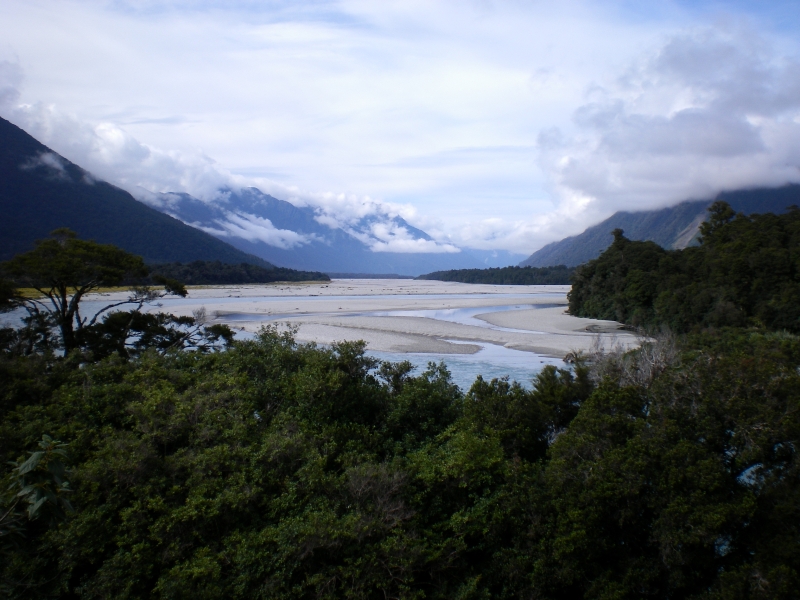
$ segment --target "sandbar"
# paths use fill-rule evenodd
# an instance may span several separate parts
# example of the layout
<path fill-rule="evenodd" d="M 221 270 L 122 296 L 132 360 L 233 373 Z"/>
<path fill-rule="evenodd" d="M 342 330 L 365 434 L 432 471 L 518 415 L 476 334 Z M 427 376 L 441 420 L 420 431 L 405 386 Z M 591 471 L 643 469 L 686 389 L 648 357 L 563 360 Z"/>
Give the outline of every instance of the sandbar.
<path fill-rule="evenodd" d="M 229 286 L 206 286 L 189 288 L 189 298 L 146 309 L 152 311 L 161 310 L 188 316 L 202 307 L 209 322 L 228 324 L 238 330 L 254 333 L 266 324 L 295 329 L 297 341 L 329 344 L 339 341 L 364 340 L 370 350 L 409 353 L 463 354 L 477 352 L 483 342 L 560 358 L 572 352 L 588 351 L 592 345 L 634 347 L 640 339 L 617 322 L 578 318 L 566 314 L 568 286 L 510 286 L 410 280 L 338 279 L 330 282 Z M 440 314 L 457 309 L 481 309 L 472 321 L 455 322 Z M 436 311 L 436 318 L 412 313 L 416 311 Z M 517 306 L 520 310 L 505 310 Z"/>

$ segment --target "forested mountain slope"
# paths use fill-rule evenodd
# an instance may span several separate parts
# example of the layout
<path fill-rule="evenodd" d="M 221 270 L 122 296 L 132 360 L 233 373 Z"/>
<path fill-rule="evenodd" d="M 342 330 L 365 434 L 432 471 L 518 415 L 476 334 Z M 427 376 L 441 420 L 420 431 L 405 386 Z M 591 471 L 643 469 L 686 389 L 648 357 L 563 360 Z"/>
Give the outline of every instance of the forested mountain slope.
<path fill-rule="evenodd" d="M 17 254 L 33 249 L 34 240 L 46 238 L 53 229 L 67 227 L 76 232 L 80 237 L 114 245 L 145 258 L 147 263 L 190 262 L 196 260 L 217 260 L 227 263 L 248 263 L 271 267 L 269 263 L 253 255 L 243 252 L 208 234 L 187 225 L 134 199 L 130 194 L 106 182 L 95 179 L 89 173 L 60 156 L 8 121 L 0 118 L 0 248 L 0 260 L 6 260 Z"/>
<path fill-rule="evenodd" d="M 752 215 L 736 214 L 725 202 L 716 202 L 709 209 L 710 219 L 701 225 L 700 245 L 679 250 L 665 250 L 653 242 L 630 241 L 621 230 L 615 230 L 613 243 L 600 257 L 577 268 L 569 298 L 569 311 L 576 316 L 616 320 L 634 325 L 656 327 L 665 324 L 677 331 L 728 326 L 755 326 L 800 333 L 800 210 L 796 206 L 783 215 L 770 214 Z"/>
<path fill-rule="evenodd" d="M 179 281 L 186 285 L 227 285 L 260 284 L 282 281 L 329 281 L 330 277 L 324 273 L 303 271 L 278 267 L 266 268 L 247 263 L 227 264 L 216 261 L 195 261 L 187 264 L 174 263 L 151 265 L 151 277 L 160 276 Z"/>

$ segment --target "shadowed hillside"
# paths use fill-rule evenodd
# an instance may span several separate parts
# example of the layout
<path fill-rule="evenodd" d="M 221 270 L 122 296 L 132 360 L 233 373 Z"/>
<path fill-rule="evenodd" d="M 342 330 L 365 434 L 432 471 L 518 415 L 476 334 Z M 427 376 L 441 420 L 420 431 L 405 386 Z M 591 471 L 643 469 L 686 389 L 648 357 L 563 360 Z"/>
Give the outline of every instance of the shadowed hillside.
<path fill-rule="evenodd" d="M 0 221 L 0 260 L 6 260 L 15 255 L 32 249 L 35 240 L 46 238 L 52 230 L 64 227 L 74 230 L 80 237 L 114 245 L 141 256 L 149 263 L 186 262 L 197 260 L 218 260 L 225 263 L 248 263 L 271 267 L 266 261 L 241 251 L 203 232 L 193 228 L 136 200 L 128 193 L 106 182 L 94 179 L 89 173 L 55 153 L 13 124 L 0 118 L 0 207 L 3 217 Z"/>

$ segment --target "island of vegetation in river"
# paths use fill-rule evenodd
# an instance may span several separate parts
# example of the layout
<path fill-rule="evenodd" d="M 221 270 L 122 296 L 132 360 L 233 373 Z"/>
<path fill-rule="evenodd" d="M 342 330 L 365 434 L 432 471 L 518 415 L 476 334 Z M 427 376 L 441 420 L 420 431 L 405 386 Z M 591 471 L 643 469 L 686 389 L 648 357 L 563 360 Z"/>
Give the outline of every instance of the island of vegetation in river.
<path fill-rule="evenodd" d="M 465 269 L 434 272 L 416 277 L 422 280 L 432 280 L 479 284 L 512 285 L 566 285 L 570 283 L 574 268 L 559 265 L 551 267 L 525 267 L 513 266 L 483 269 Z"/>

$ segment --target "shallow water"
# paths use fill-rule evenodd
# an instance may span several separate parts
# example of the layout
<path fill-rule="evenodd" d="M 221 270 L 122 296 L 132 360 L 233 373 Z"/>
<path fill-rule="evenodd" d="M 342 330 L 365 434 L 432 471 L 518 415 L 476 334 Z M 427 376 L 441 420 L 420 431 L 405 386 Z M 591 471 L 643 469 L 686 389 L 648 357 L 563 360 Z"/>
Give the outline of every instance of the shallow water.
<path fill-rule="evenodd" d="M 451 373 L 452 381 L 464 391 L 468 390 L 479 374 L 487 381 L 508 376 L 510 380 L 519 382 L 525 389 L 530 389 L 533 377 L 547 365 L 552 365 L 562 368 L 569 368 L 562 360 L 524 351 L 515 350 L 492 344 L 473 342 L 464 342 L 448 340 L 452 343 L 467 343 L 481 346 L 481 350 L 474 354 L 399 353 L 368 351 L 367 354 L 383 361 L 400 362 L 406 360 L 416 366 L 413 375 L 418 375 L 427 369 L 428 363 L 443 361 Z"/>
<path fill-rule="evenodd" d="M 292 295 L 278 296 L 247 296 L 237 295 L 203 298 L 192 297 L 182 298 L 165 298 L 158 303 L 166 308 L 171 306 L 194 305 L 208 303 L 218 304 L 248 302 L 286 302 L 293 301 L 306 302 L 340 300 L 344 301 L 351 300 L 408 299 L 497 299 L 519 298 L 521 300 L 529 299 L 533 296 L 538 297 L 564 298 L 565 294 L 557 292 L 538 292 L 534 293 L 497 293 L 453 294 L 413 294 L 409 293 L 395 294 L 332 295 L 326 294 L 318 294 L 299 296 Z"/>
<path fill-rule="evenodd" d="M 156 302 L 144 306 L 151 308 L 156 307 L 166 310 L 174 307 L 189 306 L 195 306 L 207 304 L 222 304 L 248 302 L 307 302 L 341 300 L 363 300 L 378 301 L 382 299 L 507 299 L 515 298 L 521 301 L 528 300 L 532 297 L 541 298 L 564 298 L 565 294 L 560 292 L 510 293 L 438 294 L 413 294 L 409 293 L 393 294 L 335 295 L 324 294 L 260 296 L 229 295 L 201 298 L 192 296 L 190 291 L 190 295 L 185 298 L 175 297 L 163 298 Z M 81 302 L 82 314 L 91 316 L 98 310 L 116 301 L 102 298 L 98 300 L 85 300 Z M 0 315 L 0 321 L 7 321 L 26 313 L 23 309 Z M 127 310 L 133 305 L 122 305 L 118 310 Z"/>
<path fill-rule="evenodd" d="M 298 313 L 226 313 L 223 320 L 233 322 L 264 322 L 275 321 L 300 316 L 305 317 L 317 315 L 326 316 L 334 316 L 342 318 L 355 317 L 408 317 L 427 318 L 509 332 L 530 333 L 541 333 L 536 331 L 503 327 L 494 325 L 476 317 L 476 315 L 497 312 L 563 306 L 559 304 L 519 304 L 508 305 L 439 309 L 402 310 L 388 311 L 364 311 L 353 313 L 325 312 L 296 314 Z"/>
<path fill-rule="evenodd" d="M 505 305 L 461 308 L 445 309 L 415 310 L 379 311 L 361 313 L 352 316 L 405 316 L 436 319 L 451 322 L 503 331 L 526 333 L 543 333 L 534 331 L 497 326 L 475 317 L 477 315 L 489 313 L 541 308 L 549 308 L 563 306 L 559 304 L 518 304 L 516 305 Z"/>
<path fill-rule="evenodd" d="M 510 349 L 494 344 L 448 340 L 452 343 L 465 343 L 481 346 L 481 350 L 473 354 L 405 353 L 368 351 L 369 355 L 381 360 L 397 362 L 407 360 L 415 366 L 414 374 L 421 374 L 427 367 L 428 363 L 444 361 L 452 375 L 453 381 L 466 392 L 480 373 L 487 380 L 506 376 L 529 388 L 532 378 L 547 364 L 566 367 L 562 360 L 529 352 Z M 395 294 L 340 296 L 323 296 L 319 295 L 242 297 L 232 296 L 213 298 L 177 298 L 163 299 L 149 307 L 157 307 L 166 312 L 179 306 L 243 302 L 263 302 L 295 300 L 299 301 L 365 299 L 378 301 L 383 298 L 467 299 L 484 298 L 501 299 L 518 298 L 523 301 L 531 298 L 532 294 L 507 293 L 501 294 Z M 478 314 L 515 310 L 552 307 L 561 304 L 521 304 L 445 309 L 378 311 L 361 311 L 357 313 L 337 313 L 338 317 L 375 316 L 399 316 L 428 318 L 503 331 L 531 333 L 535 332 L 496 326 L 477 318 Z M 224 315 L 226 321 L 276 321 L 300 315 L 287 314 L 241 313 Z M 20 310 L 0 316 L 0 326 L 19 326 L 25 311 Z M 106 300 L 82 302 L 82 314 L 91 316 L 110 302 Z M 535 293 L 535 297 L 549 296 L 555 298 L 563 297 L 562 293 Z M 237 331 L 237 337 L 245 338 L 250 336 Z M 123 305 L 118 310 L 125 310 L 131 307 Z"/>
<path fill-rule="evenodd" d="M 486 380 L 505 377 L 518 382 L 524 387 L 530 388 L 533 377 L 547 364 L 567 368 L 563 360 L 530 352 L 511 349 L 499 345 L 470 341 L 446 340 L 452 343 L 476 345 L 482 349 L 472 354 L 414 353 L 385 352 L 368 350 L 367 354 L 380 360 L 394 362 L 409 361 L 415 368 L 413 374 L 418 375 L 427 369 L 428 363 L 444 362 L 451 374 L 453 382 L 466 392 L 479 374 Z M 367 316 L 398 316 L 428 318 L 504 331 L 528 333 L 538 333 L 533 331 L 499 327 L 479 319 L 475 315 L 504 311 L 554 307 L 562 304 L 516 304 L 507 305 L 444 309 L 401 310 L 395 311 L 367 311 L 346 314 L 334 313 L 340 318 Z M 245 313 L 225 316 L 226 320 L 234 321 L 269 322 L 298 316 L 296 314 L 270 315 L 262 313 Z M 496 297 L 499 295 L 487 295 L 487 297 Z"/>

